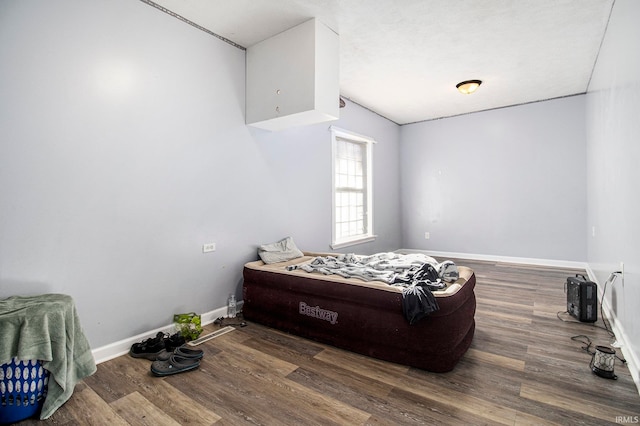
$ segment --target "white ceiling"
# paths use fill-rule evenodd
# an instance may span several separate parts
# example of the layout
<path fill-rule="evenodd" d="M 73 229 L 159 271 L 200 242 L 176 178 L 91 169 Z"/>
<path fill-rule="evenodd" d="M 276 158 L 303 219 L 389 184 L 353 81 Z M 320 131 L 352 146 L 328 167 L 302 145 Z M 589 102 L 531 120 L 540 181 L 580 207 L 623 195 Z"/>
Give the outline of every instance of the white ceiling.
<path fill-rule="evenodd" d="M 159 5 L 243 47 L 247 47 L 315 17 L 340 35 L 340 95 L 400 124 L 404 124 L 578 94 L 586 92 L 614 0 L 153 0 Z M 458 94 L 455 86 L 459 81 L 478 78 L 484 82 L 475 94 L 467 95 Z"/>

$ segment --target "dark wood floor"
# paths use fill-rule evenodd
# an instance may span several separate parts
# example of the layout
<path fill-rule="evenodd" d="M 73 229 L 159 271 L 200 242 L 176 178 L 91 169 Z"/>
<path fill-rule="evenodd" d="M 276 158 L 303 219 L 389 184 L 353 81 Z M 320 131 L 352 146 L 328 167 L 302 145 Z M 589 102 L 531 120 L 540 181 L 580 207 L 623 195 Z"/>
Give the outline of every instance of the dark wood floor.
<path fill-rule="evenodd" d="M 588 366 L 591 358 L 571 336 L 586 335 L 596 345 L 609 345 L 612 341 L 600 320 L 594 325 L 578 322 L 566 314 L 556 315 L 567 307 L 563 287 L 566 278 L 580 271 L 460 260 L 458 264 L 471 266 L 477 274 L 477 294 L 476 334 L 471 348 L 451 373 L 436 374 L 372 359 L 285 334 L 253 323 L 200 345 L 206 353 L 201 367 L 195 371 L 162 378 L 150 376 L 149 361 L 123 356 L 99 365 L 97 373 L 78 385 L 72 398 L 46 422 L 25 421 L 20 424 L 109 425 L 218 425 L 245 424 L 268 425 L 448 424 L 457 425 L 590 425 L 617 424 L 640 417 L 640 397 L 626 366 L 619 362 L 615 365 L 616 381 L 594 375 Z M 204 331 L 214 331 L 219 326 L 209 325 Z"/>

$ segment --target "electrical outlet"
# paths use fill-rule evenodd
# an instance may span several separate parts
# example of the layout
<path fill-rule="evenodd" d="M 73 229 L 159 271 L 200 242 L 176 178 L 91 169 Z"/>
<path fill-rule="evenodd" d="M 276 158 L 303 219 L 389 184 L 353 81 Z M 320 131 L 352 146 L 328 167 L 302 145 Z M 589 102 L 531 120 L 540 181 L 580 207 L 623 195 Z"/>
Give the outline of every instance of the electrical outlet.
<path fill-rule="evenodd" d="M 212 252 L 216 250 L 216 244 L 214 243 L 207 243 L 202 246 L 202 252 L 205 253 Z"/>
<path fill-rule="evenodd" d="M 424 236 L 426 240 L 427 239 L 430 239 L 430 234 L 429 232 L 425 232 Z"/>

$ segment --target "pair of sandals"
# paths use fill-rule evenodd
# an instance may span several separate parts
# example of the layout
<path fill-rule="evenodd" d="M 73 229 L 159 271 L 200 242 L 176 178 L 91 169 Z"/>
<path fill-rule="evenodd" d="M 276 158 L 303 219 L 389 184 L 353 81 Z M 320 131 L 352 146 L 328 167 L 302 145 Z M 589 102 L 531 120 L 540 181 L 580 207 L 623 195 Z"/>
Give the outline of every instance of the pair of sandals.
<path fill-rule="evenodd" d="M 162 377 L 190 371 L 198 368 L 202 359 L 204 354 L 202 350 L 198 349 L 191 349 L 184 346 L 180 346 L 171 352 L 165 350 L 158 355 L 156 359 L 151 365 L 151 373 L 156 376 Z"/>
<path fill-rule="evenodd" d="M 146 339 L 143 341 L 132 345 L 129 352 L 129 356 L 136 358 L 144 358 L 152 361 L 156 360 L 158 355 L 166 351 L 172 351 L 186 343 L 185 338 L 178 333 L 169 336 L 162 332 L 158 332 L 155 337 Z"/>

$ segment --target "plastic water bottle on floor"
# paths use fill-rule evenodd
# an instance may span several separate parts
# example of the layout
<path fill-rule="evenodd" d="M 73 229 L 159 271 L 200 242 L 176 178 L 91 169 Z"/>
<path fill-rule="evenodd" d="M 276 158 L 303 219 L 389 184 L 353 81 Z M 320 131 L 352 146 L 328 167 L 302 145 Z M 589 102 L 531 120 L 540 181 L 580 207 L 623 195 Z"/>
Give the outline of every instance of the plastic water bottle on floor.
<path fill-rule="evenodd" d="M 229 297 L 228 302 L 228 317 L 231 318 L 235 318 L 236 316 L 236 302 L 235 297 L 232 293 Z"/>

